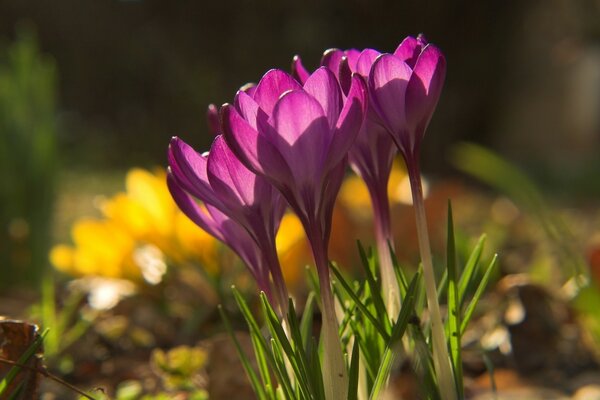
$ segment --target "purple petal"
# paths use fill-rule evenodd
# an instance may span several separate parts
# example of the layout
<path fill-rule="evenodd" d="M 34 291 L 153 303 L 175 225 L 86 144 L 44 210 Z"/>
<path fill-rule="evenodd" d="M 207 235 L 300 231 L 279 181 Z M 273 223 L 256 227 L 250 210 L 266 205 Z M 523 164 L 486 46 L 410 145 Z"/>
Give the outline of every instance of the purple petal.
<path fill-rule="evenodd" d="M 329 68 L 333 72 L 335 76 L 339 78 L 339 69 L 341 60 L 344 55 L 344 51 L 337 49 L 333 48 L 325 51 L 323 55 L 321 60 L 320 65 Z"/>
<path fill-rule="evenodd" d="M 346 97 L 348 93 L 351 85 L 351 80 L 353 71 L 352 70 L 349 61 L 347 57 L 343 57 L 340 63 L 339 70 L 339 75 L 338 79 L 342 90 Z"/>
<path fill-rule="evenodd" d="M 219 240 L 224 241 L 223 235 L 220 231 L 219 227 L 206 212 L 204 212 L 195 200 L 179 186 L 170 170 L 167 176 L 167 186 L 175 202 L 185 215 L 197 225 L 210 234 Z"/>
<path fill-rule="evenodd" d="M 342 105 L 342 96 L 340 92 L 340 88 L 337 80 L 334 74 L 326 67 L 321 67 L 309 77 L 304 85 L 304 90 L 311 95 L 321 104 L 329 123 L 330 129 L 334 128 L 338 118 Z"/>
<path fill-rule="evenodd" d="M 445 78 L 446 68 L 446 62 L 444 56 L 438 48 L 432 45 L 427 45 L 419 57 L 415 66 L 406 90 L 406 111 L 407 121 L 411 129 L 416 129 L 418 133 L 423 134 L 426 128 L 438 102 Z"/>
<path fill-rule="evenodd" d="M 397 135 L 406 128 L 405 104 L 405 97 L 407 85 L 412 73 L 411 68 L 403 61 L 394 55 L 386 54 L 382 54 L 373 64 L 369 77 L 369 84 L 371 105 L 391 133 Z"/>
<path fill-rule="evenodd" d="M 206 165 L 207 161 L 205 157 L 197 153 L 193 148 L 177 137 L 174 137 L 170 142 L 168 156 L 172 173 L 179 184 L 183 186 L 189 193 L 200 200 L 216 205 L 220 205 L 220 200 L 215 196 L 208 180 Z"/>
<path fill-rule="evenodd" d="M 234 107 L 226 104 L 221 109 L 221 114 L 225 139 L 230 148 L 242 163 L 249 169 L 255 173 L 271 178 L 276 181 L 280 182 L 284 182 L 290 178 L 291 174 L 287 165 L 279 152 L 267 138 L 260 134 L 245 120 L 240 115 Z"/>
<path fill-rule="evenodd" d="M 423 42 L 411 36 L 408 36 L 402 41 L 393 54 L 398 57 L 405 62 L 412 68 L 415 64 L 419 55 L 421 52 L 424 46 Z"/>
<path fill-rule="evenodd" d="M 271 119 L 276 134 L 269 138 L 275 145 L 289 166 L 295 178 L 295 183 L 299 185 L 305 183 L 319 184 L 315 180 L 322 172 L 324 157 L 329 146 L 332 132 L 328 125 L 327 119 L 321 105 L 316 99 L 306 92 L 301 90 L 285 93 L 275 107 Z"/>
<path fill-rule="evenodd" d="M 243 119 L 245 119 L 255 130 L 257 127 L 257 116 L 260 110 L 259 106 L 250 95 L 243 91 L 238 91 L 235 96 L 234 103 L 236 109 L 240 114 Z"/>
<path fill-rule="evenodd" d="M 273 108 L 282 94 L 290 90 L 298 90 L 302 88 L 300 84 L 290 75 L 282 70 L 272 69 L 266 73 L 260 81 L 254 93 L 253 97 L 263 111 L 269 115 L 272 115 Z"/>
<path fill-rule="evenodd" d="M 354 72 L 356 71 L 358 59 L 361 53 L 362 52 L 356 49 L 349 49 L 345 51 L 345 57 L 347 58 L 350 69 Z"/>
<path fill-rule="evenodd" d="M 221 128 L 220 129 L 218 110 L 215 104 L 209 104 L 207 111 L 207 120 L 209 131 L 213 136 L 220 134 Z"/>
<path fill-rule="evenodd" d="M 303 65 L 301 59 L 297 54 L 293 59 L 292 63 L 291 72 L 292 76 L 299 82 L 302 84 L 304 84 L 308 78 L 310 74 Z"/>
<path fill-rule="evenodd" d="M 226 143 L 222 136 L 217 136 L 211 147 L 208 158 L 207 165 L 207 174 L 212 188 L 216 194 L 230 209 L 239 208 L 243 205 L 251 205 L 255 203 L 255 185 L 257 176 L 246 168 L 235 156 Z"/>
<path fill-rule="evenodd" d="M 354 74 L 352 78 L 352 82 L 349 93 L 336 125 L 333 140 L 330 146 L 330 152 L 327 166 L 331 167 L 338 164 L 347 153 L 353 144 L 359 132 L 366 114 L 367 106 L 367 87 L 363 80 L 358 74 Z"/>
<path fill-rule="evenodd" d="M 356 66 L 353 72 L 356 72 L 366 79 L 368 78 L 371 68 L 373 64 L 376 59 L 381 53 L 375 50 L 371 49 L 364 49 L 360 54 L 356 62 Z"/>

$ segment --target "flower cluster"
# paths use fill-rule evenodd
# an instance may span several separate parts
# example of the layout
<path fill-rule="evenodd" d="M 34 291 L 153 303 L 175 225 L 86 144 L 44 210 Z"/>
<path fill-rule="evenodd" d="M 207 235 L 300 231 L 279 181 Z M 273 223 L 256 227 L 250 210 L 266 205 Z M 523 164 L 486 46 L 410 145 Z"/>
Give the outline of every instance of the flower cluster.
<path fill-rule="evenodd" d="M 324 53 L 320 67 L 311 73 L 303 66 L 299 57 L 294 58 L 292 74 L 276 69 L 268 71 L 257 84 L 238 91 L 232 103 L 221 107 L 218 118 L 214 107 L 209 110 L 210 126 L 218 134 L 208 154 L 197 153 L 178 138 L 173 138 L 169 151 L 169 187 L 177 204 L 197 224 L 231 247 L 245 261 L 261 289 L 284 315 L 287 295 L 275 249 L 275 235 L 286 206 L 290 207 L 300 220 L 311 247 L 320 283 L 323 322 L 322 339 L 324 348 L 323 373 L 326 398 L 346 398 L 347 373 L 341 350 L 329 274 L 328 246 L 331 233 L 333 207 L 349 163 L 368 187 L 376 220 L 376 234 L 387 309 L 391 319 L 396 318 L 400 305 L 399 289 L 393 273 L 388 244 L 391 238 L 387 185 L 395 154 L 398 150 L 405 160 L 411 181 L 426 280 L 433 279 L 427 234 L 420 227 L 426 226 L 418 162 L 420 143 L 438 101 L 445 75 L 445 60 L 439 49 L 420 37 L 407 37 L 392 54 L 382 53 L 375 50 L 330 50 Z M 443 334 L 438 310 L 432 309 L 434 348 L 440 352 L 437 333 Z M 435 365 L 443 381 L 447 354 Z M 437 296 L 427 291 L 429 307 L 437 307 Z"/>

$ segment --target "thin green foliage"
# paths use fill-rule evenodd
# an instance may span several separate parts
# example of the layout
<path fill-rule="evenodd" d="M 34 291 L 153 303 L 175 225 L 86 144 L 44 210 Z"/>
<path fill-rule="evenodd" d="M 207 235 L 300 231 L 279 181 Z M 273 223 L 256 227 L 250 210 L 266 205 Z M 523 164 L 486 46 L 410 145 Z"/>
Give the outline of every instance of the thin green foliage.
<path fill-rule="evenodd" d="M 494 269 L 497 264 L 498 256 L 495 254 L 490 263 L 486 269 L 484 274 L 477 288 L 473 297 L 467 307 L 463 315 L 460 331 L 462 336 L 463 332 L 464 333 L 473 314 L 476 306 L 479 300 L 483 294 L 492 275 Z"/>
<path fill-rule="evenodd" d="M 448 281 L 447 302 L 448 306 L 447 335 L 449 343 L 451 360 L 454 371 L 455 380 L 455 384 L 459 397 L 463 398 L 463 381 L 461 351 L 461 314 L 458 285 L 458 274 L 456 262 L 456 250 L 452 210 L 450 202 L 448 202 L 447 243 L 447 271 Z"/>
<path fill-rule="evenodd" d="M 232 328 L 229 318 L 221 305 L 219 305 L 218 308 L 220 314 L 225 328 L 230 335 L 233 341 L 241 361 L 243 367 L 247 375 L 255 393 L 259 399 L 274 399 L 275 395 L 267 396 L 265 390 L 265 386 L 261 384 L 257 375 L 252 367 L 249 359 L 243 350 Z M 262 351 L 255 351 L 257 356 L 262 355 Z"/>

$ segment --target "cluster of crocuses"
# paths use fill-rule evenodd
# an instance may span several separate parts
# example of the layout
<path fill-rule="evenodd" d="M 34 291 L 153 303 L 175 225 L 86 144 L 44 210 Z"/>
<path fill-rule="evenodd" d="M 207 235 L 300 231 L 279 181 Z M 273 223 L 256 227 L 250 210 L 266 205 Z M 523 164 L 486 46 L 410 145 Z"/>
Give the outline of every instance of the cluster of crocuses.
<path fill-rule="evenodd" d="M 430 309 L 435 364 L 442 393 L 446 384 L 453 384 L 433 275 L 419 171 L 419 150 L 422 138 L 438 101 L 445 76 L 445 59 L 439 49 L 421 37 L 406 37 L 393 53 L 381 53 L 375 50 L 329 50 L 324 53 L 320 67 L 311 73 L 305 69 L 298 57 L 294 58 L 291 74 L 277 69 L 269 70 L 256 85 L 247 85 L 236 94 L 232 104 L 224 104 L 218 113 L 215 108 L 209 108 L 209 122 L 218 134 L 208 153 L 198 153 L 179 138 L 173 138 L 169 148 L 168 186 L 179 207 L 198 225 L 231 247 L 247 265 L 258 285 L 281 315 L 285 316 L 288 297 L 275 247 L 275 235 L 285 208 L 290 207 L 301 221 L 312 249 L 320 284 L 322 310 L 323 374 L 325 392 L 328 399 L 346 398 L 347 372 L 340 344 L 329 272 L 328 245 L 330 235 L 333 206 L 348 165 L 363 178 L 369 190 L 376 222 L 375 227 L 383 291 L 390 320 L 396 319 L 400 305 L 399 287 L 392 267 L 390 252 L 391 235 L 387 185 L 393 159 L 398 151 L 404 157 L 411 180 L 428 303 Z"/>

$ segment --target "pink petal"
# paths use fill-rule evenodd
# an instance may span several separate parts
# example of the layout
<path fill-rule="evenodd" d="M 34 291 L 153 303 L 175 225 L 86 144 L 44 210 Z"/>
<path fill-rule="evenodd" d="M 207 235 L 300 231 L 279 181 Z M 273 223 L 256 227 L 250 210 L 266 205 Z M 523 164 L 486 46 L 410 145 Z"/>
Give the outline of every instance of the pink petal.
<path fill-rule="evenodd" d="M 295 178 L 295 183 L 299 185 L 306 183 L 319 184 L 315 181 L 322 172 L 324 158 L 331 139 L 331 131 L 321 104 L 312 96 L 302 90 L 285 93 L 275 107 L 271 119 L 271 124 L 277 134 L 270 138 L 285 160 Z"/>
<path fill-rule="evenodd" d="M 357 73 L 352 76 L 352 82 L 349 93 L 336 125 L 332 142 L 330 148 L 328 163 L 328 168 L 338 164 L 342 158 L 346 155 L 356 139 L 365 118 L 367 107 L 367 88 L 365 82 Z"/>
<path fill-rule="evenodd" d="M 259 106 L 250 95 L 243 91 L 238 91 L 235 96 L 234 103 L 236 109 L 240 114 L 243 119 L 245 119 L 255 130 L 257 127 L 257 116 L 260 110 Z"/>
<path fill-rule="evenodd" d="M 205 157 L 197 153 L 193 148 L 177 137 L 173 137 L 169 146 L 169 163 L 173 174 L 178 183 L 183 186 L 186 190 L 195 197 L 205 202 L 209 202 L 217 205 L 221 204 L 219 200 L 214 194 L 207 177 L 207 161 Z"/>
<path fill-rule="evenodd" d="M 253 97 L 263 111 L 269 115 L 271 115 L 274 106 L 282 94 L 290 90 L 297 90 L 301 89 L 301 85 L 290 75 L 282 70 L 272 69 L 263 76 L 256 88 Z"/>
<path fill-rule="evenodd" d="M 444 56 L 438 48 L 432 45 L 427 45 L 419 57 L 415 65 L 413 73 L 406 90 L 406 115 L 409 126 L 414 129 L 423 134 L 435 109 L 441 93 L 445 77 L 446 69 L 446 62 Z"/>
<path fill-rule="evenodd" d="M 210 103 L 207 110 L 207 122 L 210 133 L 214 136 L 219 135 L 221 130 L 220 126 L 218 112 L 216 105 Z"/>
<path fill-rule="evenodd" d="M 373 64 L 369 77 L 369 85 L 371 106 L 381 119 L 386 127 L 395 135 L 397 135 L 406 128 L 405 103 L 405 98 L 407 85 L 412 73 L 411 68 L 403 61 L 394 55 L 386 54 L 382 54 Z"/>
<path fill-rule="evenodd" d="M 224 240 L 223 236 L 220 231 L 218 226 L 206 212 L 202 210 L 196 201 L 180 187 L 170 170 L 167 176 L 167 186 L 175 202 L 185 215 L 197 225 L 216 238 L 222 241 Z"/>
<path fill-rule="evenodd" d="M 325 51 L 321 59 L 320 65 L 329 68 L 333 72 L 336 77 L 339 77 L 339 69 L 341 60 L 344 55 L 344 51 L 334 48 Z"/>
<path fill-rule="evenodd" d="M 364 49 L 360 54 L 356 62 L 356 66 L 353 72 L 356 72 L 366 79 L 369 75 L 372 66 L 375 60 L 381 53 L 375 50 L 371 49 Z"/>
<path fill-rule="evenodd" d="M 272 178 L 280 182 L 285 182 L 292 175 L 278 150 L 275 147 L 264 135 L 260 134 L 245 120 L 240 115 L 234 107 L 230 105 L 224 105 L 221 109 L 221 114 L 225 139 L 231 150 L 246 167 L 255 173 Z"/>
<path fill-rule="evenodd" d="M 421 52 L 424 46 L 423 42 L 411 36 L 408 36 L 402 41 L 393 54 L 398 57 L 405 62 L 412 68 L 415 64 L 419 55 Z"/>
<path fill-rule="evenodd" d="M 230 208 L 240 208 L 241 205 L 251 205 L 255 203 L 255 187 L 257 176 L 246 168 L 235 156 L 226 143 L 222 136 L 217 136 L 211 147 L 208 158 L 207 167 L 208 178 L 214 191 L 221 200 Z"/>
<path fill-rule="evenodd" d="M 310 74 L 303 65 L 301 59 L 297 54 L 293 59 L 292 63 L 291 72 L 292 76 L 299 82 L 302 84 L 307 80 Z"/>
<path fill-rule="evenodd" d="M 327 117 L 331 130 L 335 127 L 342 105 L 342 96 L 340 92 L 340 88 L 337 80 L 334 74 L 326 67 L 321 67 L 311 75 L 306 81 L 304 85 L 304 90 L 315 98 L 321 105 Z"/>

